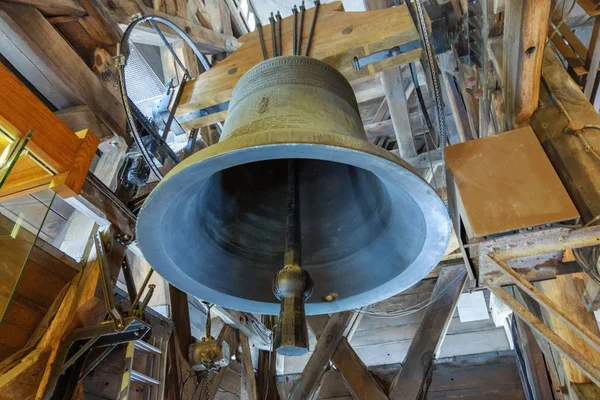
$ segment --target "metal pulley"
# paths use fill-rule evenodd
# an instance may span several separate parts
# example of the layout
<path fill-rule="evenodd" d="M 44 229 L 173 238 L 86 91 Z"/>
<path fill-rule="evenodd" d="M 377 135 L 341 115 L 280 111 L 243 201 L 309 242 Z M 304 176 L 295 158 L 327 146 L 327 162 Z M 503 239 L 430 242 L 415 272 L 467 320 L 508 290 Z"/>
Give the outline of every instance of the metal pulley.
<path fill-rule="evenodd" d="M 433 189 L 405 162 L 390 152 L 368 143 L 352 87 L 337 70 L 318 60 L 301 56 L 283 56 L 264 61 L 247 72 L 234 89 L 225 126 L 218 143 L 196 153 L 176 166 L 150 194 L 139 214 L 137 232 L 139 246 L 150 265 L 176 287 L 201 299 L 237 310 L 277 315 L 281 306 L 272 289 L 273 282 L 283 298 L 290 296 L 306 304 L 306 314 L 332 313 L 359 307 L 383 300 L 416 284 L 432 270 L 444 254 L 450 235 L 450 223 L 444 203 Z M 299 270 L 280 277 L 289 243 L 285 239 L 290 231 L 288 199 L 290 160 L 294 160 L 296 179 L 297 221 L 290 226 L 297 231 Z M 312 280 L 312 295 L 307 297 L 307 278 Z"/>

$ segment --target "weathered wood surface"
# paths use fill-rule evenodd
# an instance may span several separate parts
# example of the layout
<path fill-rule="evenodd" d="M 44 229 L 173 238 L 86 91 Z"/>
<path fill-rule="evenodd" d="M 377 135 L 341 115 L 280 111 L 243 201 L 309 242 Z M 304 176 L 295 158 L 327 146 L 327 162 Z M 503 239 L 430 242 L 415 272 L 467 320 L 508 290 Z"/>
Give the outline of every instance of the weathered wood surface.
<path fill-rule="evenodd" d="M 418 39 L 418 34 L 406 6 L 400 6 L 392 9 L 361 12 L 343 13 L 340 1 L 321 5 L 310 55 L 335 67 L 351 81 L 418 59 L 422 51 L 418 49 L 390 58 L 357 71 L 352 66 L 352 60 L 355 56 L 359 57 Z M 241 47 L 216 66 L 185 86 L 181 102 L 177 110 L 177 116 L 185 115 L 196 110 L 224 102 L 230 99 L 235 84 L 248 70 L 263 60 L 258 36 L 258 32 L 254 31 L 240 38 Z M 292 54 L 292 16 L 282 20 L 282 54 L 287 55 Z M 206 125 L 224 120 L 225 111 L 184 124 L 185 127 Z M 270 43 L 271 39 L 270 27 L 266 25 L 263 29 L 266 43 Z M 305 21 L 311 21 L 314 8 L 308 8 L 305 13 Z M 307 41 L 309 29 L 303 29 L 303 44 Z M 351 33 L 343 33 L 345 27 L 352 27 Z M 270 57 L 271 49 L 267 46 Z"/>
<path fill-rule="evenodd" d="M 73 105 L 87 105 L 115 134 L 128 138 L 125 129 L 125 113 L 121 102 L 110 93 L 75 51 L 37 9 L 33 7 L 10 3 L 0 3 L 0 11 L 1 31 L 21 50 L 20 54 L 9 55 L 27 58 L 30 66 L 38 70 L 35 74 L 41 74 L 55 87 L 67 97 Z"/>
<path fill-rule="evenodd" d="M 505 5 L 504 52 L 503 64 L 505 86 L 504 90 L 505 106 L 505 130 L 513 129 L 515 123 L 525 122 L 529 119 L 537 107 L 540 88 L 540 80 L 541 70 L 551 4 L 545 0 L 507 0 Z"/>
<path fill-rule="evenodd" d="M 400 158 L 413 158 L 417 155 L 412 133 L 407 102 L 403 80 L 400 67 L 397 67 L 381 72 L 381 80 L 385 93 L 390 115 L 398 145 Z"/>
<path fill-rule="evenodd" d="M 240 343 L 241 351 L 241 361 L 242 367 L 240 385 L 240 400 L 257 400 L 258 396 L 257 383 L 252 364 L 252 360 L 249 340 L 244 334 L 238 331 L 238 342 Z"/>
<path fill-rule="evenodd" d="M 568 126 L 568 121 L 554 101 L 550 93 L 559 101 L 573 120 L 590 125 L 600 125 L 600 117 L 578 86 L 570 77 L 551 48 L 549 46 L 544 52 L 542 74 L 544 82 L 540 94 L 541 105 L 531 118 L 531 125 L 544 149 L 581 216 L 584 224 L 600 214 L 600 174 L 598 174 L 598 162 L 591 153 L 584 151 L 584 145 L 577 136 L 564 134 L 564 129 Z M 582 135 L 591 147 L 600 149 L 600 136 L 595 130 L 582 131 Z"/>
<path fill-rule="evenodd" d="M 345 329 L 352 316 L 352 312 L 348 311 L 340 313 L 334 314 L 329 320 L 321 335 L 321 339 L 317 341 L 315 349 L 302 373 L 299 381 L 294 384 L 289 396 L 289 400 L 302 400 L 311 398 L 320 385 L 323 376 L 329 364 L 329 362 L 342 338 Z"/>
<path fill-rule="evenodd" d="M 457 302 L 467 277 L 465 266 L 455 266 L 442 269 L 431 296 L 435 301 L 427 306 L 425 313 L 408 351 L 405 362 L 399 373 L 394 379 L 389 395 L 390 399 L 419 399 L 422 393 L 427 392 L 433 360 L 437 351 L 443 340 L 454 311 Z"/>
<path fill-rule="evenodd" d="M 349 343 L 347 337 L 343 337 L 332 356 L 331 360 L 335 366 L 340 372 L 345 383 L 354 398 L 361 400 L 387 400 L 388 398 L 379 385 L 373 378 L 368 371 L 366 366 L 354 351 L 352 347 Z M 326 315 L 308 317 L 308 323 L 318 340 L 320 338 L 330 318 Z"/>
<path fill-rule="evenodd" d="M 456 398 L 472 400 L 478 399 L 495 400 L 505 399 L 524 400 L 525 396 L 521 385 L 515 355 L 511 352 L 492 353 L 455 357 L 444 359 L 434 365 L 431 382 L 425 399 L 441 399 Z M 331 369 L 325 373 L 322 388 L 318 396 L 318 400 L 335 399 L 351 400 L 352 397 L 340 373 Z M 400 366 L 399 364 L 381 366 L 375 366 L 368 369 L 386 391 L 390 385 Z M 299 378 L 300 374 L 278 375 L 278 386 L 284 394 Z"/>

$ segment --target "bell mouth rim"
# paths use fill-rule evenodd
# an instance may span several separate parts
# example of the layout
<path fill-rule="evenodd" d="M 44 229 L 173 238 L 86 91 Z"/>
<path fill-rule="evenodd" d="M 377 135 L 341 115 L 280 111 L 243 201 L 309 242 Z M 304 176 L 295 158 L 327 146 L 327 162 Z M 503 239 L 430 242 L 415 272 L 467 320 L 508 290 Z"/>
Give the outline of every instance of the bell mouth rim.
<path fill-rule="evenodd" d="M 150 194 L 139 212 L 136 233 L 139 247 L 147 261 L 162 277 L 181 290 L 201 299 L 226 307 L 248 312 L 275 315 L 279 313 L 279 304 L 274 296 L 271 303 L 246 299 L 217 291 L 194 280 L 172 261 L 165 250 L 160 249 L 151 239 L 160 234 L 161 218 L 165 215 L 166 208 L 180 190 L 189 185 L 204 181 L 215 173 L 228 168 L 259 161 L 294 158 L 323 160 L 354 166 L 372 172 L 382 181 L 399 185 L 413 197 L 421 210 L 425 221 L 426 236 L 421 250 L 413 262 L 395 277 L 370 290 L 348 297 L 329 302 L 321 300 L 306 303 L 306 315 L 313 315 L 345 311 L 382 301 L 411 287 L 426 277 L 437 265 L 446 251 L 451 233 L 450 219 L 445 204 L 432 187 L 407 163 L 395 154 L 357 138 L 331 133 L 295 132 L 264 132 L 230 138 L 200 151 L 189 157 L 170 171 Z M 144 243 L 148 239 L 148 246 Z"/>

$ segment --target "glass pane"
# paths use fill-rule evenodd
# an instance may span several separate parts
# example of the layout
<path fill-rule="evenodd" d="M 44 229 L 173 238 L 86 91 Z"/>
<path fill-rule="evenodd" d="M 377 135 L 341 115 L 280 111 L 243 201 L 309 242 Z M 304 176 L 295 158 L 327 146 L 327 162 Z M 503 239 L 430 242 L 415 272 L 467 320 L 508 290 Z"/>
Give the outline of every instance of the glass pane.
<path fill-rule="evenodd" d="M 0 202 L 0 323 L 3 318 L 8 305 L 21 276 L 32 249 L 44 225 L 49 209 L 49 203 L 38 201 L 31 196 L 25 196 Z M 49 190 L 42 192 L 48 197 L 54 197 L 54 193 Z"/>
<path fill-rule="evenodd" d="M 18 140 L 13 140 L 0 129 L 0 188 L 1 188 L 12 169 L 25 149 L 28 142 L 33 132 L 32 130 L 24 137 Z"/>

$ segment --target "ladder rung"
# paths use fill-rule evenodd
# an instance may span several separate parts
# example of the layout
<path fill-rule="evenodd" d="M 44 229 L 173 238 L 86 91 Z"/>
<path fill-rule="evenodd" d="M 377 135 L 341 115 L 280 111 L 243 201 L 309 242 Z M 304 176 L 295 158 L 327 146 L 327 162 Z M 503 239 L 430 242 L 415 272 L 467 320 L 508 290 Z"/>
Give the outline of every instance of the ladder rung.
<path fill-rule="evenodd" d="M 130 375 L 131 379 L 132 380 L 140 383 L 145 384 L 156 386 L 157 386 L 161 383 L 159 381 L 151 377 L 145 375 L 134 370 L 132 370 Z"/>
<path fill-rule="evenodd" d="M 162 351 L 154 346 L 146 342 L 140 340 L 136 340 L 138 341 L 135 341 L 135 349 L 141 350 L 146 352 L 151 353 L 158 355 L 162 354 Z"/>

